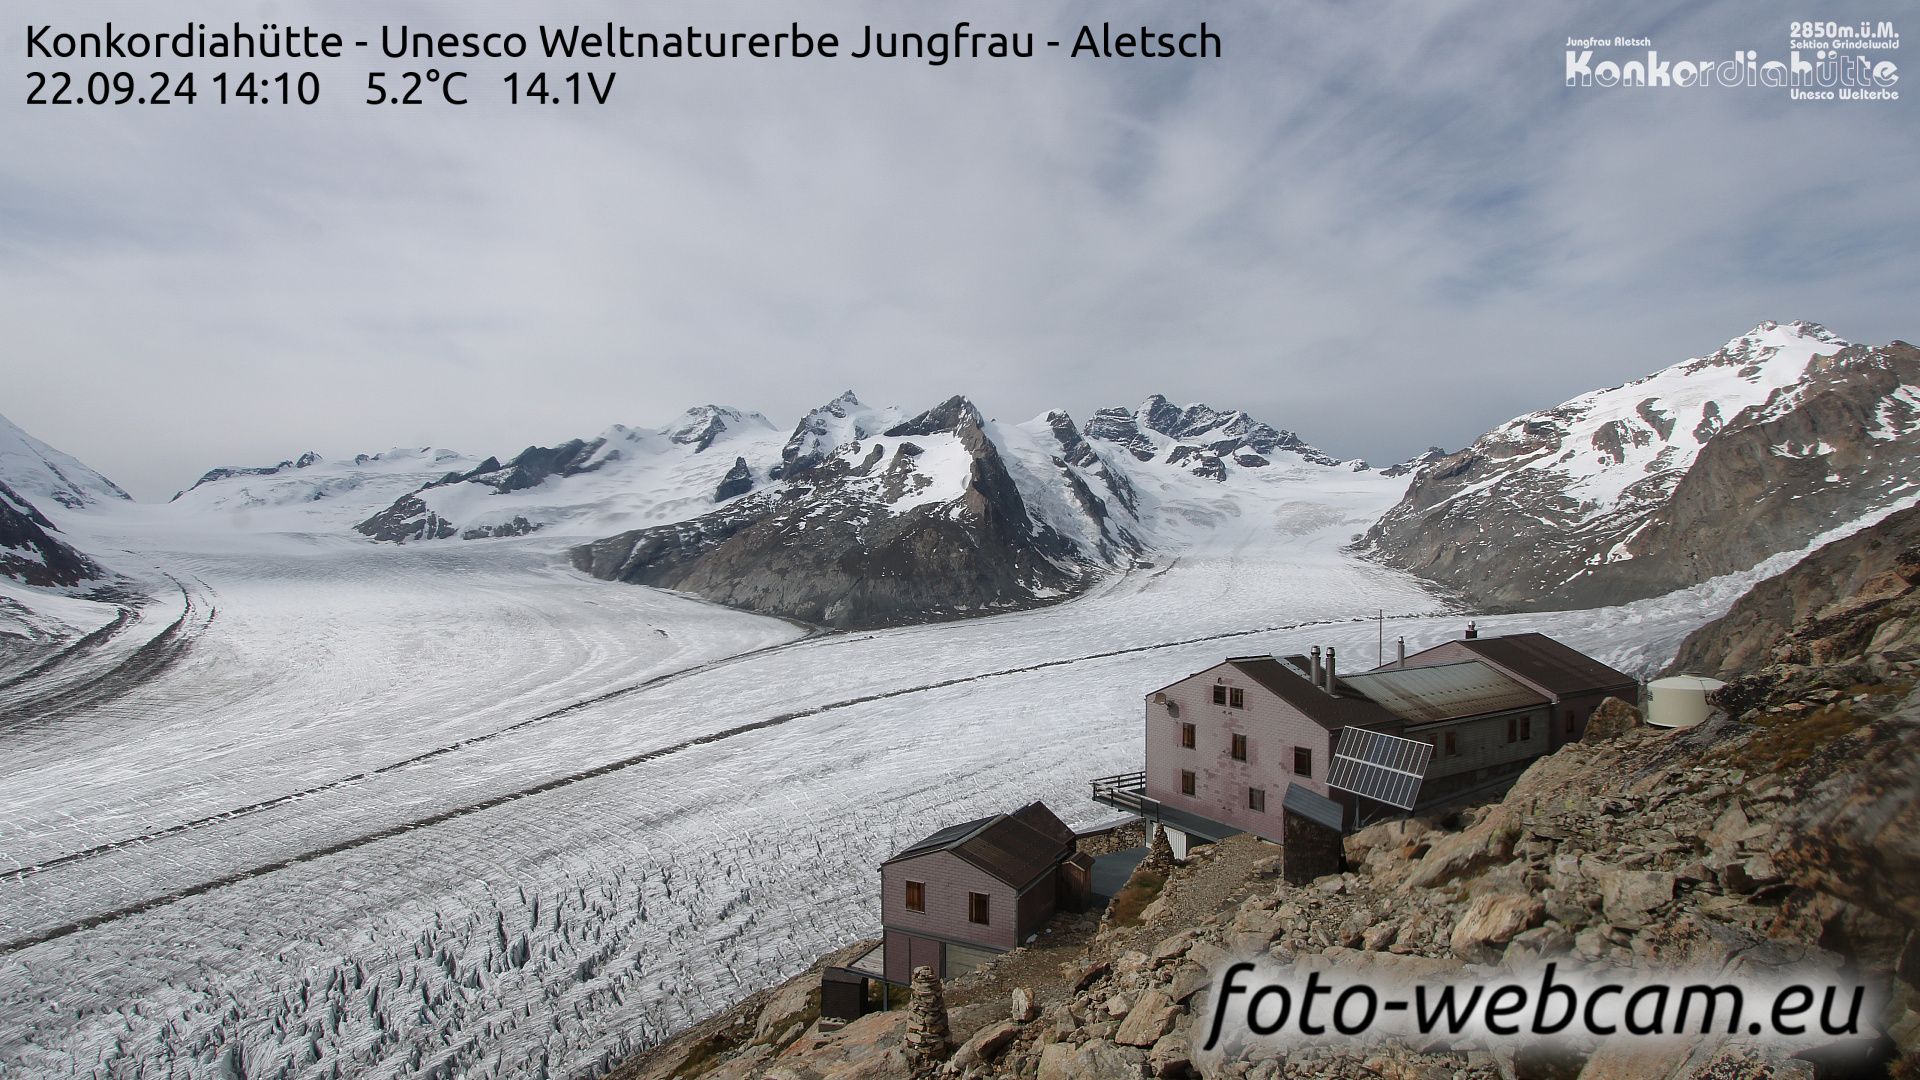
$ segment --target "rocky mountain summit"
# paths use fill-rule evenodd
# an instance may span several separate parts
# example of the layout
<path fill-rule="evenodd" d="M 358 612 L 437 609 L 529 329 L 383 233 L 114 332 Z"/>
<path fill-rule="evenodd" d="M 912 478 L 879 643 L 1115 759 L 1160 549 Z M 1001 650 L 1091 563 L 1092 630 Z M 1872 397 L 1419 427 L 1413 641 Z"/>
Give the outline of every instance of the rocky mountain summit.
<path fill-rule="evenodd" d="M 1579 608 L 1656 595 L 1753 566 L 1774 553 L 1799 549 L 1839 523 L 1863 517 L 1892 503 L 1920 472 L 1920 351 L 1901 341 L 1874 348 L 1848 342 L 1817 324 L 1767 322 L 1716 350 L 1623 386 L 1583 395 L 1557 407 L 1522 416 L 1416 471 L 1404 498 L 1365 534 L 1362 552 L 1432 580 L 1480 608 Z"/>
<path fill-rule="evenodd" d="M 806 1080 L 931 1076 L 1091 1080 L 1112 1077 L 1348 1078 L 1585 1077 L 1589 1080 L 1920 1075 L 1920 665 L 1920 550 L 1908 543 L 1910 521 L 1877 527 L 1889 567 L 1772 636 L 1756 664 L 1715 695 L 1716 713 L 1699 727 L 1672 733 L 1643 726 L 1631 705 L 1613 700 L 1596 713 L 1584 739 L 1534 763 L 1499 802 L 1436 818 L 1385 821 L 1346 838 L 1346 870 L 1299 886 L 1280 881 L 1273 847 L 1243 836 L 1200 849 L 1184 864 L 1145 864 L 1102 921 L 1061 924 L 1053 936 L 946 984 L 948 1051 L 940 1065 L 923 1065 L 934 1026 L 910 1009 L 870 1014 L 836 1031 L 815 1021 L 817 972 L 757 997 L 620 1069 L 620 1077 Z M 1314 1045 L 1281 1054 L 1254 1045 L 1203 1052 L 1213 975 L 1231 958 L 1252 957 L 1371 982 L 1475 980 L 1546 961 L 1599 974 L 1686 970 L 1712 977 L 1859 978 L 1883 991 L 1864 1019 L 1875 1035 L 1811 1046 L 1795 1052 L 1741 1037 L 1610 1040 L 1582 1050 L 1509 1049 L 1442 1042 Z M 1810 598 L 1834 563 L 1816 557 L 1768 584 Z"/>
<path fill-rule="evenodd" d="M 1276 455 L 1286 454 L 1314 464 L 1332 466 L 1342 463 L 1308 444 L 1293 432 L 1276 429 L 1240 411 L 1221 411 L 1201 403 L 1179 407 L 1155 393 L 1136 409 L 1102 408 L 1087 423 L 1083 435 L 1119 446 L 1141 462 L 1161 461 L 1210 480 L 1225 480 L 1229 468 L 1257 469 L 1270 465 Z"/>

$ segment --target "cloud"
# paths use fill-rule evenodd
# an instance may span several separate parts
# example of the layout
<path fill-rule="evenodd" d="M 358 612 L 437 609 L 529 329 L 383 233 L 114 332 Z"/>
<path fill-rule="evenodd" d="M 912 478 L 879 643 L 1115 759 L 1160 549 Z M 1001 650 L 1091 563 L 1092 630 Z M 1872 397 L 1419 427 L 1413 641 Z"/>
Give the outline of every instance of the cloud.
<path fill-rule="evenodd" d="M 13 108 L 0 118 L 0 311 L 9 326 L 9 414 L 146 497 L 164 497 L 211 465 L 430 444 L 494 453 L 594 432 L 611 422 L 658 424 L 695 402 L 738 403 L 784 420 L 846 388 L 915 408 L 963 391 L 1003 418 L 1137 401 L 1149 392 L 1246 408 L 1336 452 L 1387 461 L 1434 443 L 1457 445 L 1508 417 L 1712 348 L 1763 318 L 1815 318 L 1864 341 L 1913 335 L 1916 147 L 1911 103 L 1809 105 L 1761 91 L 1603 92 L 1560 85 L 1566 35 L 1647 34 L 1676 55 L 1784 50 L 1788 5 L 1706 4 L 1678 16 L 1650 5 L 1069 4 L 1048 9 L 1005 2 L 966 6 L 973 24 L 1068 39 L 1080 22 L 1208 24 L 1226 37 L 1224 60 L 1125 63 L 1047 55 L 1016 62 L 620 61 L 613 105 L 512 108 L 483 100 L 505 71 L 557 65 L 462 62 L 475 103 L 462 109 L 359 105 L 367 58 L 328 63 L 321 107 Z M 29 23 L 309 21 L 365 31 L 383 19 L 418 29 L 527 28 L 553 13 L 506 5 L 204 4 L 192 10 L 32 0 L 7 36 Z M 946 29 L 951 11 L 895 2 L 568 5 L 567 19 L 748 29 Z"/>

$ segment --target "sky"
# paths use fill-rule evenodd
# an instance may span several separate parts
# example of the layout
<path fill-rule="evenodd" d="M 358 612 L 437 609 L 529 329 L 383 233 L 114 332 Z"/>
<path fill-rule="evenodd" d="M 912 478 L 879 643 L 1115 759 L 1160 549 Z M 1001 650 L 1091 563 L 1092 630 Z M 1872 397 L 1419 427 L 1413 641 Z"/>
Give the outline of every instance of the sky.
<path fill-rule="evenodd" d="M 1510 417 L 1710 351 L 1764 319 L 1809 319 L 1869 343 L 1919 336 L 1920 72 L 1894 102 L 1803 102 L 1773 88 L 1606 89 L 1563 85 L 1567 36 L 1645 35 L 1664 56 L 1724 59 L 1740 48 L 1782 58 L 1801 5 L 1740 0 L 1685 5 L 1508 2 L 910 3 L 906 0 L 408 3 L 187 0 L 23 0 L 0 25 L 10 100 L 0 117 L 0 301 L 5 379 L 0 412 L 146 499 L 165 499 L 210 467 L 428 445 L 499 455 L 625 425 L 656 426 L 701 402 L 757 409 L 783 425 L 849 387 L 871 403 L 923 409 L 959 392 L 1001 420 L 1138 402 L 1150 393 L 1248 411 L 1333 453 L 1386 464 L 1434 445 L 1456 448 Z M 1220 60 L 1101 60 L 1048 50 L 1028 61 L 573 61 L 572 69 L 618 72 L 608 106 L 513 107 L 501 102 L 505 72 L 570 69 L 541 59 L 427 64 L 359 55 L 309 66 L 325 77 L 317 107 L 22 105 L 26 72 L 60 65 L 24 57 L 26 25 L 75 30 L 274 20 L 377 35 L 377 25 L 532 32 L 540 22 L 621 20 L 637 30 L 810 28 L 857 42 L 863 28 L 939 32 L 962 14 L 979 28 L 1069 39 L 1083 22 L 1188 30 L 1202 17 L 1224 42 Z M 468 69 L 471 105 L 387 108 L 360 104 L 369 68 Z M 1820 17 L 1886 19 L 1920 34 L 1902 5 L 1837 3 Z M 209 80 L 219 63 L 170 61 Z"/>

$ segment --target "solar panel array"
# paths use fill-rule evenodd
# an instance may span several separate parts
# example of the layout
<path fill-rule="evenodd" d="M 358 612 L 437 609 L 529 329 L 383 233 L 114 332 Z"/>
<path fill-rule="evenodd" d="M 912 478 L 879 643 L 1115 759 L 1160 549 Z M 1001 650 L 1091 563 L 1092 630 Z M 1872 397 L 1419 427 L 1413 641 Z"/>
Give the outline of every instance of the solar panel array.
<path fill-rule="evenodd" d="M 1413 809 L 1432 754 L 1432 746 L 1424 741 L 1405 739 L 1358 727 L 1346 727 L 1342 731 L 1327 778 L 1327 785 L 1407 810 Z"/>

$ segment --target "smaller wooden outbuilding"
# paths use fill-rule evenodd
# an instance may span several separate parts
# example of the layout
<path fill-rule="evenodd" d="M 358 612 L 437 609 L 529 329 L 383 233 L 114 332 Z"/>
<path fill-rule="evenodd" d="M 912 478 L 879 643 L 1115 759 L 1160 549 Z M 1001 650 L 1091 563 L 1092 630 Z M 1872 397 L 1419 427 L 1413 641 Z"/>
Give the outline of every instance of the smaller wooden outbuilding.
<path fill-rule="evenodd" d="M 881 867 L 885 980 L 904 986 L 917 966 L 929 966 L 944 979 L 972 970 L 994 955 L 1013 949 L 1037 932 L 1059 909 L 1083 910 L 1091 894 L 1091 860 L 1078 856 L 1074 831 L 1038 801 L 1013 812 L 978 819 L 939 830 L 888 859 Z"/>

